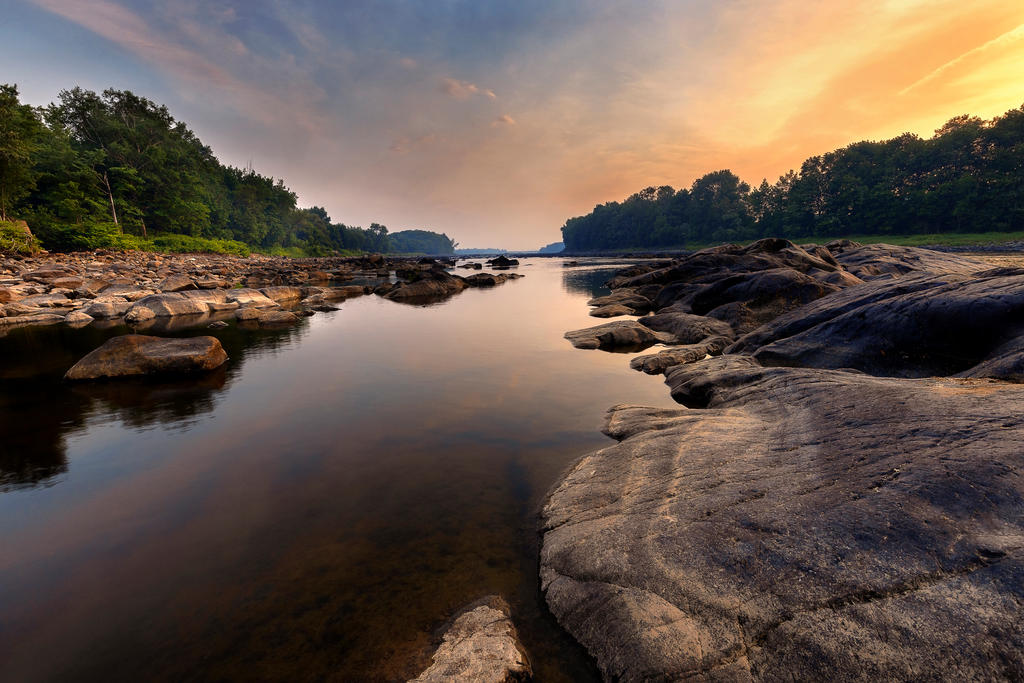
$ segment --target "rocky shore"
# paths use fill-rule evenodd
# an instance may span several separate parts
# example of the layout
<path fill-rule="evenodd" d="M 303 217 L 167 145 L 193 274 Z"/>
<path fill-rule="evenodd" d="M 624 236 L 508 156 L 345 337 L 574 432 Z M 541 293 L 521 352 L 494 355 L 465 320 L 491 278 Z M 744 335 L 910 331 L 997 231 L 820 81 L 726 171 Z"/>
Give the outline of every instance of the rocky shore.
<path fill-rule="evenodd" d="M 0 336 L 15 327 L 37 325 L 104 326 L 129 325 L 134 331 L 160 334 L 190 327 L 218 327 L 233 319 L 246 326 L 275 327 L 296 324 L 302 316 L 335 309 L 337 302 L 374 293 L 394 301 L 413 304 L 436 302 L 471 287 L 491 287 L 522 275 L 477 273 L 465 278 L 448 272 L 455 262 L 425 258 L 386 258 L 378 254 L 357 258 L 318 258 L 300 259 L 255 256 L 247 258 L 205 254 L 190 255 L 95 251 L 30 257 L 0 257 Z"/>
<path fill-rule="evenodd" d="M 547 604 L 560 623 L 589 650 L 607 680 L 818 680 L 1018 679 L 1024 675 L 1024 289 L 1024 269 L 951 253 L 841 241 L 815 246 L 768 238 L 747 247 L 725 246 L 625 270 L 609 282 L 613 294 L 591 302 L 598 317 L 651 314 L 566 334 L 578 348 L 618 349 L 661 344 L 665 349 L 631 360 L 633 369 L 663 375 L 681 409 L 667 410 L 621 405 L 610 410 L 605 431 L 617 444 L 583 457 L 551 493 L 542 512 L 541 580 Z"/>

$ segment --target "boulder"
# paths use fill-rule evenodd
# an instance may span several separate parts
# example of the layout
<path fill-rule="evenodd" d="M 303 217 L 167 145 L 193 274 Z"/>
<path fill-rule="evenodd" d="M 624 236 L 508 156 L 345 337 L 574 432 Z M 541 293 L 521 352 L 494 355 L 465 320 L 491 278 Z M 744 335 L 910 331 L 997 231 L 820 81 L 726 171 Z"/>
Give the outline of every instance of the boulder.
<path fill-rule="evenodd" d="M 586 304 L 600 309 L 609 306 L 621 306 L 630 310 L 629 315 L 641 315 L 650 311 L 653 305 L 651 300 L 641 294 L 634 288 L 615 289 L 611 294 L 589 300 Z"/>
<path fill-rule="evenodd" d="M 502 254 L 492 259 L 488 260 L 485 262 L 495 268 L 507 268 L 520 265 L 518 259 L 511 259 Z"/>
<path fill-rule="evenodd" d="M 177 292 L 185 290 L 194 290 L 198 287 L 191 278 L 183 274 L 172 274 L 162 280 L 157 287 L 162 292 Z"/>
<path fill-rule="evenodd" d="M 733 331 L 730 325 L 723 321 L 712 318 L 686 313 L 671 309 L 667 309 L 654 315 L 641 318 L 637 322 L 651 329 L 672 335 L 674 343 L 683 344 L 695 344 L 713 336 L 733 338 Z"/>
<path fill-rule="evenodd" d="M 218 340 L 207 336 L 178 339 L 139 335 L 116 336 L 85 356 L 66 373 L 65 378 L 69 380 L 84 380 L 156 374 L 199 372 L 213 370 L 226 362 L 227 356 Z"/>
<path fill-rule="evenodd" d="M 617 304 L 609 304 L 594 308 L 589 312 L 590 316 L 600 318 L 607 318 L 631 315 L 636 315 L 636 311 L 628 306 Z"/>
<path fill-rule="evenodd" d="M 517 681 L 529 681 L 532 677 L 532 668 L 512 622 L 508 604 L 499 596 L 490 596 L 474 603 L 463 609 L 446 630 L 441 644 L 433 656 L 433 664 L 414 679 L 413 683 L 446 683 L 453 682 L 478 683 L 511 683 Z"/>
<path fill-rule="evenodd" d="M 547 604 L 560 623 L 592 653 L 606 680 L 893 680 L 1002 680 L 1024 678 L 1024 459 L 1024 386 L 986 380 L 877 378 L 858 373 L 802 368 L 762 368 L 749 358 L 724 356 L 672 368 L 668 378 L 676 396 L 704 409 L 663 410 L 619 405 L 609 416 L 606 432 L 621 443 L 585 456 L 551 494 L 543 509 L 542 586 Z"/>
<path fill-rule="evenodd" d="M 837 292 L 778 318 L 740 339 L 726 351 L 730 353 L 751 353 L 764 365 L 830 368 L 854 368 L 876 375 L 915 377 L 969 373 L 972 367 L 1002 353 L 1004 345 L 1024 342 L 1024 268 L 987 270 L 973 275 L 912 273 L 898 278 L 879 279 Z"/>
<path fill-rule="evenodd" d="M 258 290 L 247 288 L 230 289 L 225 292 L 226 300 L 235 302 L 240 306 L 269 307 L 273 307 L 277 305 L 275 301 L 271 299 Z"/>
<path fill-rule="evenodd" d="M 94 319 L 93 317 L 80 310 L 76 310 L 68 314 L 65 318 L 65 323 L 74 326 L 83 326 L 92 323 Z"/>
<path fill-rule="evenodd" d="M 205 301 L 188 297 L 181 293 L 169 293 L 151 294 L 136 301 L 129 310 L 129 312 L 139 309 L 147 309 L 152 312 L 155 317 L 197 314 L 209 312 L 209 308 Z"/>
<path fill-rule="evenodd" d="M 83 311 L 92 318 L 107 319 L 119 317 L 125 315 L 132 306 L 131 303 L 118 297 L 105 297 L 95 300 Z"/>
<path fill-rule="evenodd" d="M 261 289 L 260 291 L 268 298 L 276 302 L 290 302 L 297 301 L 303 298 L 303 289 L 299 287 L 289 286 L 275 286 Z"/>
<path fill-rule="evenodd" d="M 636 350 L 660 343 L 673 343 L 674 339 L 673 335 L 663 332 L 657 332 L 632 320 L 611 322 L 593 327 L 567 332 L 564 336 L 575 347 L 581 349 L 628 350 Z"/>

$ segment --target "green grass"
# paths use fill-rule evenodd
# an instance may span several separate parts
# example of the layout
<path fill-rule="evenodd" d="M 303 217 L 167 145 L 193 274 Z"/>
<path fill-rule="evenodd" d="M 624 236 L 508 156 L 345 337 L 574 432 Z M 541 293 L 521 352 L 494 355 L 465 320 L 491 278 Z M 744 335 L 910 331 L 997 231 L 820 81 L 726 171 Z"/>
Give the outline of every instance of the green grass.
<path fill-rule="evenodd" d="M 23 227 L 12 221 L 0 221 L 0 254 L 31 254 L 37 252 L 40 248 L 38 242 L 35 237 L 25 231 Z"/>

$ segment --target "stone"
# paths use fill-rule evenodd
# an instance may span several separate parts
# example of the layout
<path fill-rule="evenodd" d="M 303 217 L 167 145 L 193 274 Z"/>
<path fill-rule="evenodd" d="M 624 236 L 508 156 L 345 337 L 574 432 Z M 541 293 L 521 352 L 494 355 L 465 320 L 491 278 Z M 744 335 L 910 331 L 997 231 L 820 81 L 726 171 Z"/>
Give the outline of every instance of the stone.
<path fill-rule="evenodd" d="M 567 332 L 564 336 L 575 347 L 580 349 L 629 350 L 637 350 L 659 343 L 672 343 L 674 338 L 671 334 L 655 331 L 635 321 L 616 321 L 588 328 Z"/>
<path fill-rule="evenodd" d="M 208 325 L 208 328 L 213 329 L 222 329 L 227 327 L 230 325 L 226 322 L 221 320 L 212 322 Z"/>
<path fill-rule="evenodd" d="M 249 288 L 239 288 L 226 291 L 225 295 L 228 301 L 236 302 L 240 306 L 269 307 L 277 306 L 276 302 L 271 299 L 258 290 Z"/>
<path fill-rule="evenodd" d="M 157 317 L 196 314 L 208 312 L 209 307 L 203 300 L 190 298 L 181 293 L 169 293 L 152 294 L 137 300 L 128 312 L 140 309 L 148 309 Z"/>
<path fill-rule="evenodd" d="M 163 279 L 156 287 L 162 292 L 177 292 L 185 290 L 193 290 L 197 288 L 195 283 L 189 276 L 182 274 L 172 274 Z"/>
<path fill-rule="evenodd" d="M 16 300 L 22 298 L 15 291 L 7 287 L 0 287 L 0 303 L 8 303 Z"/>
<path fill-rule="evenodd" d="M 84 313 L 93 318 L 102 319 L 107 319 L 119 317 L 125 315 L 133 305 L 131 303 L 118 297 L 103 297 L 102 299 L 94 300 L 89 306 L 84 309 Z"/>
<path fill-rule="evenodd" d="M 876 375 L 913 377 L 944 376 L 967 372 L 996 354 L 1005 344 L 1024 339 L 1024 269 L 996 269 L 968 275 L 911 273 L 898 278 L 878 279 L 834 293 L 776 319 L 738 340 L 727 353 L 749 353 L 766 365 L 830 368 L 853 368 Z"/>
<path fill-rule="evenodd" d="M 672 366 L 693 363 L 711 356 L 719 355 L 730 343 L 730 338 L 719 336 L 707 338 L 698 343 L 672 347 L 658 353 L 640 356 L 631 359 L 630 368 L 649 374 L 662 374 Z"/>
<path fill-rule="evenodd" d="M 151 309 L 146 307 L 133 307 L 124 315 L 124 322 L 129 325 L 138 325 L 154 319 L 157 317 L 155 312 Z M 190 314 L 194 316 L 199 314 Z"/>
<path fill-rule="evenodd" d="M 542 589 L 554 617 L 593 655 L 606 680 L 818 680 L 825 673 L 834 680 L 1002 680 L 1024 677 L 1024 479 L 1024 386 L 987 380 L 878 378 L 854 372 L 800 368 L 764 368 L 748 357 L 722 356 L 672 368 L 666 376 L 676 398 L 695 408 L 674 411 L 621 405 L 610 412 L 606 432 L 621 443 L 585 456 L 550 495 L 543 509 Z"/>
<path fill-rule="evenodd" d="M 68 314 L 65 318 L 65 323 L 75 326 L 83 326 L 92 323 L 94 319 L 93 317 L 80 310 L 76 310 Z"/>
<path fill-rule="evenodd" d="M 9 328 L 34 325 L 50 325 L 59 323 L 64 321 L 65 316 L 60 314 L 50 313 L 22 314 L 14 315 L 9 314 L 4 317 L 0 317 L 0 328 Z"/>
<path fill-rule="evenodd" d="M 303 298 L 303 289 L 299 287 L 289 286 L 274 286 L 261 289 L 261 293 L 270 299 L 278 303 L 288 301 L 297 301 Z"/>
<path fill-rule="evenodd" d="M 650 329 L 671 334 L 676 344 L 696 344 L 712 336 L 733 338 L 733 328 L 726 322 L 712 318 L 686 313 L 671 309 L 667 309 L 656 314 L 641 318 L 637 321 Z"/>
<path fill-rule="evenodd" d="M 508 683 L 532 680 L 532 668 L 511 619 L 509 605 L 499 596 L 490 596 L 465 607 L 445 632 L 442 642 L 433 656 L 433 664 L 414 679 L 413 683 L 443 683 L 463 681 L 467 683 Z"/>
<path fill-rule="evenodd" d="M 258 317 L 256 319 L 261 327 L 274 327 L 291 325 L 299 321 L 300 318 L 294 312 L 277 310 L 265 311 L 261 310 Z"/>
<path fill-rule="evenodd" d="M 66 373 L 65 380 L 86 380 L 156 374 L 169 374 L 211 371 L 227 362 L 227 355 L 216 338 L 205 336 L 176 339 L 132 334 L 112 338 L 84 357 Z"/>
<path fill-rule="evenodd" d="M 636 315 L 636 311 L 628 306 L 617 304 L 609 304 L 594 308 L 590 311 L 589 315 L 593 317 L 602 318 L 608 318 L 629 315 Z"/>
<path fill-rule="evenodd" d="M 488 260 L 485 262 L 495 268 L 507 268 L 519 265 L 519 261 L 515 259 L 511 259 L 504 255 L 500 255 L 492 259 Z"/>

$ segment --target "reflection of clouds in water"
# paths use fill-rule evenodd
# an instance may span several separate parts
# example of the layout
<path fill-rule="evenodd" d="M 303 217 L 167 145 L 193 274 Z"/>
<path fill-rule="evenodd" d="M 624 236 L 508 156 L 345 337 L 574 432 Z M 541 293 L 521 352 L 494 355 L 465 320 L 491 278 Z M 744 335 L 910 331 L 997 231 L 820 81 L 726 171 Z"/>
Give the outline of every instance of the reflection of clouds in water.
<path fill-rule="evenodd" d="M 77 330 L 62 326 L 18 329 L 0 339 L 0 357 L 18 360 L 0 372 L 0 413 L 11 426 L 3 431 L 7 447 L 0 452 L 0 492 L 55 484 L 59 475 L 67 472 L 66 437 L 81 431 L 95 418 L 117 419 L 132 430 L 161 425 L 187 431 L 199 416 L 214 412 L 217 397 L 241 370 L 245 357 L 257 353 L 276 352 L 303 337 L 309 324 L 305 319 L 292 328 L 271 330 L 247 329 L 234 325 L 215 331 L 204 327 L 173 330 L 182 336 L 211 335 L 219 338 L 230 359 L 227 365 L 204 375 L 175 378 L 132 378 L 120 380 L 79 383 L 70 386 L 62 381 L 63 373 L 75 362 L 108 339 L 130 331 L 121 324 L 94 325 Z"/>

